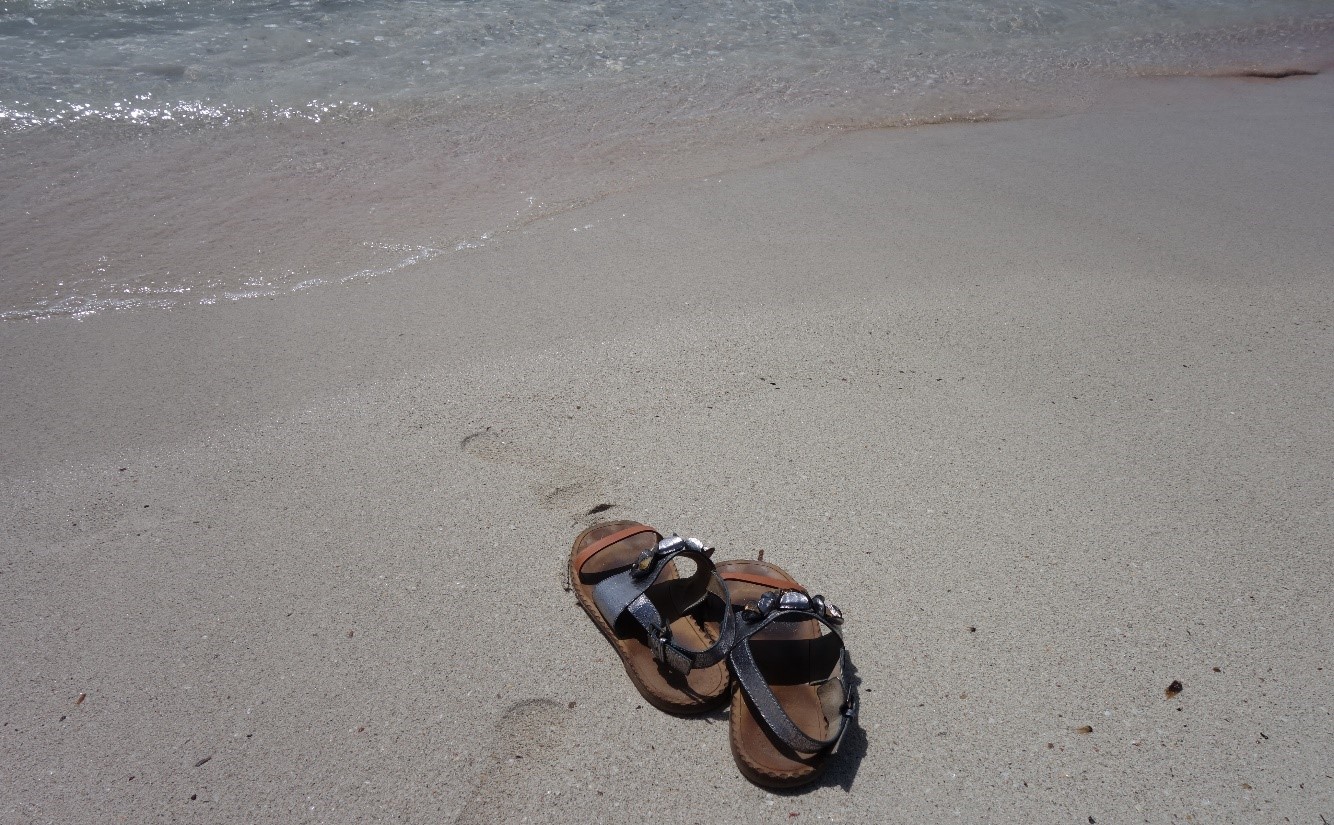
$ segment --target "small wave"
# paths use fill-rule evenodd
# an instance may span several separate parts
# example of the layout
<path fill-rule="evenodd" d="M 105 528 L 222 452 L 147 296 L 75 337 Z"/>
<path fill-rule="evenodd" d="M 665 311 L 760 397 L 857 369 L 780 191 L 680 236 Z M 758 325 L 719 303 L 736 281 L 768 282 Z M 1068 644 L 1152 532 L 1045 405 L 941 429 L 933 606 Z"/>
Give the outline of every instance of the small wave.
<path fill-rule="evenodd" d="M 316 277 L 295 281 L 295 273 L 269 281 L 254 276 L 240 283 L 225 286 L 215 281 L 201 286 L 145 286 L 135 287 L 99 285 L 98 289 L 87 290 L 85 294 L 52 295 L 34 300 L 30 305 L 0 312 L 0 321 L 37 320 L 65 317 L 81 320 L 104 312 L 139 309 L 171 309 L 194 305 L 203 306 L 296 294 L 315 288 L 334 284 L 369 280 L 401 271 L 433 259 L 452 251 L 480 248 L 490 236 L 489 232 L 472 240 L 460 242 L 446 249 L 398 244 L 364 243 L 365 248 L 400 254 L 400 258 L 383 266 L 363 269 L 339 276 Z"/>
<path fill-rule="evenodd" d="M 415 247 L 404 245 L 395 245 L 375 244 L 370 246 L 388 251 L 407 253 L 405 257 L 388 266 L 363 269 L 340 278 L 339 282 L 363 281 L 400 271 L 432 259 L 444 254 L 446 250 L 428 247 Z M 454 246 L 456 251 L 466 248 L 479 248 L 490 235 L 481 235 L 479 241 L 471 242 L 466 247 L 462 244 Z"/>
<path fill-rule="evenodd" d="M 275 103 L 265 107 L 250 107 L 213 103 L 206 100 L 157 102 L 150 93 L 106 104 L 59 100 L 52 105 L 38 107 L 0 104 L 0 132 L 15 133 L 44 128 L 113 124 L 143 127 L 170 125 L 183 126 L 218 126 L 241 122 L 273 122 L 296 121 L 319 123 L 373 113 L 373 107 L 358 101 L 328 101 L 312 100 L 298 106 L 282 106 Z"/>

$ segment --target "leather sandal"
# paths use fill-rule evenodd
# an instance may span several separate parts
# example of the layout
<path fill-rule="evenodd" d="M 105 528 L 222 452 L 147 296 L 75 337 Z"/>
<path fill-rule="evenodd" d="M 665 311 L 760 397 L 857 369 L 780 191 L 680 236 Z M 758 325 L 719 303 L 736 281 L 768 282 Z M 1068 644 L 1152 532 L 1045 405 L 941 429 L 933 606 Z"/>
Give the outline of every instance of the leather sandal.
<path fill-rule="evenodd" d="M 572 546 L 570 561 L 570 584 L 581 606 L 616 649 L 632 682 L 647 701 L 661 710 L 678 715 L 697 715 L 718 707 L 728 701 L 730 679 L 725 659 L 735 635 L 736 622 L 727 589 L 710 558 L 714 550 L 697 539 L 663 535 L 645 524 L 627 521 L 601 523 L 581 533 Z M 677 560 L 693 561 L 694 572 L 683 576 Z"/>
<path fill-rule="evenodd" d="M 737 617 L 736 638 L 728 659 L 737 687 L 731 704 L 730 735 L 732 753 L 740 771 L 750 781 L 763 787 L 790 788 L 812 783 L 822 775 L 858 710 L 858 697 L 849 672 L 850 668 L 840 629 L 843 619 L 841 612 L 821 596 L 813 596 L 780 567 L 763 562 L 731 561 L 718 564 L 718 572 L 727 583 Z"/>

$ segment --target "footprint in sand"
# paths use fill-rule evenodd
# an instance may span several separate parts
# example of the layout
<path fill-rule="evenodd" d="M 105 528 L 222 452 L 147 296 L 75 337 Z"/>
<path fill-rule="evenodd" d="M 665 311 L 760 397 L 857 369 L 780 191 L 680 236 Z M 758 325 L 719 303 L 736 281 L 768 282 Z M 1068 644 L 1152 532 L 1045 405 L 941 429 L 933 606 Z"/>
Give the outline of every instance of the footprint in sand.
<path fill-rule="evenodd" d="M 485 767 L 472 796 L 455 819 L 456 825 L 479 825 L 486 823 L 521 821 L 525 814 L 539 809 L 544 800 L 543 782 L 551 776 L 552 757 L 563 740 L 571 712 L 564 706 L 551 700 L 535 699 L 517 702 L 506 710 L 496 724 L 489 764 Z"/>
<path fill-rule="evenodd" d="M 518 468 L 538 476 L 539 481 L 530 488 L 544 510 L 569 513 L 572 528 L 583 529 L 610 516 L 601 515 L 618 506 L 608 501 L 597 473 L 582 465 L 546 458 L 537 450 L 530 448 L 512 432 L 488 427 L 465 436 L 459 443 L 462 451 L 486 462 Z M 558 560 L 557 580 L 566 591 L 570 591 L 569 570 L 562 553 L 552 557 Z"/>
<path fill-rule="evenodd" d="M 504 464 L 532 469 L 537 462 L 532 456 L 515 442 L 512 435 L 488 427 L 465 436 L 459 444 L 463 451 L 487 462 Z"/>
<path fill-rule="evenodd" d="M 514 432 L 488 427 L 468 435 L 461 440 L 460 447 L 462 451 L 486 462 L 520 468 L 540 477 L 533 491 L 543 509 L 571 512 L 577 518 L 607 509 L 599 475 L 589 467 L 550 458 L 524 443 L 523 439 Z"/>

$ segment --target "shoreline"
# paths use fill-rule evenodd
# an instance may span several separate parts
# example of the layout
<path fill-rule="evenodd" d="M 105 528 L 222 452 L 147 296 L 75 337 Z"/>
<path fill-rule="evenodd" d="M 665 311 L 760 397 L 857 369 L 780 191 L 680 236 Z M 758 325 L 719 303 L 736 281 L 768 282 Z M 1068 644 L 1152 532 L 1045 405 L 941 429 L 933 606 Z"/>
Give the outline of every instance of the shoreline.
<path fill-rule="evenodd" d="M 0 323 L 265 298 L 373 278 L 477 247 L 543 218 L 647 187 L 736 171 L 799 156 L 832 138 L 868 129 L 1058 116 L 1084 110 L 1141 74 L 1314 70 L 1334 64 L 1327 19 L 1236 29 L 1225 28 L 1141 42 L 1130 64 L 1113 69 L 1078 51 L 1034 54 L 1033 66 L 1008 79 L 985 74 L 986 54 L 959 57 L 966 68 L 908 64 L 893 82 L 880 73 L 797 80 L 720 78 L 712 89 L 678 77 L 659 88 L 651 76 L 596 78 L 546 91 L 517 90 L 452 102 L 400 101 L 379 110 L 320 123 L 277 121 L 191 128 L 99 127 L 8 135 L 0 176 L 0 254 L 9 264 L 0 286 Z M 1151 54 L 1177 55 L 1157 69 Z"/>
<path fill-rule="evenodd" d="M 1329 130 L 1334 77 L 1272 81 L 1153 79 L 1066 117 L 846 134 L 792 160 L 615 195 L 387 278 L 275 300 L 0 326 L 6 374 L 2 544 L 0 642 L 11 654 L 0 740 L 1 820 L 381 821 L 393 818 L 557 822 L 638 818 L 882 821 L 1085 819 L 1242 822 L 1331 815 L 1329 661 L 1328 481 L 1333 465 L 1328 214 L 1334 213 Z M 841 605 L 863 690 L 861 728 L 823 785 L 798 796 L 766 795 L 735 773 L 723 718 L 678 721 L 643 707 L 604 641 L 559 586 L 568 543 L 600 504 L 607 514 L 701 535 L 728 557 L 765 555 Z"/>

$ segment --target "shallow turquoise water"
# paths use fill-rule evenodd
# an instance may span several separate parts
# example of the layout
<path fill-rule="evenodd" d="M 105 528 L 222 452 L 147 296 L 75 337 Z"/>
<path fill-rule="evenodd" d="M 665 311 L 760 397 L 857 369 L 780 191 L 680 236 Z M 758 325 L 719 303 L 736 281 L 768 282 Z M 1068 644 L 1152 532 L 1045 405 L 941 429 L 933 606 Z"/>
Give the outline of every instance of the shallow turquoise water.
<path fill-rule="evenodd" d="M 674 157 L 671 174 L 691 167 L 679 158 L 717 146 L 826 128 L 893 124 L 1057 105 L 1096 78 L 1145 71 L 1201 70 L 1243 62 L 1288 63 L 1330 43 L 1334 12 L 1327 0 L 1026 0 L 725 0 L 719 3 L 532 0 L 364 0 L 267 2 L 263 0 L 0 0 L 0 252 L 9 263 L 0 281 L 0 319 L 15 319 L 284 294 L 342 280 L 374 277 L 477 244 L 533 217 L 585 202 L 667 168 L 657 160 Z"/>
<path fill-rule="evenodd" d="M 0 3 L 0 125 L 10 130 L 76 122 L 219 123 L 249 116 L 314 120 L 406 102 L 444 107 L 453 99 L 568 86 L 623 72 L 660 75 L 669 83 L 697 82 L 702 96 L 755 83 L 801 84 L 815 76 L 860 87 L 918 84 L 923 70 L 1001 76 L 1040 73 L 1039 61 L 1061 55 L 1075 61 L 1137 60 L 1146 46 L 1189 60 L 1194 37 L 1207 30 L 1314 18 L 1332 13 L 1324 0 L 1171 0 L 1124 2 L 1105 0 L 784 0 L 730 0 L 726 2 L 560 2 L 556 0 L 388 0 L 320 2 L 313 0 L 32 0 Z"/>

